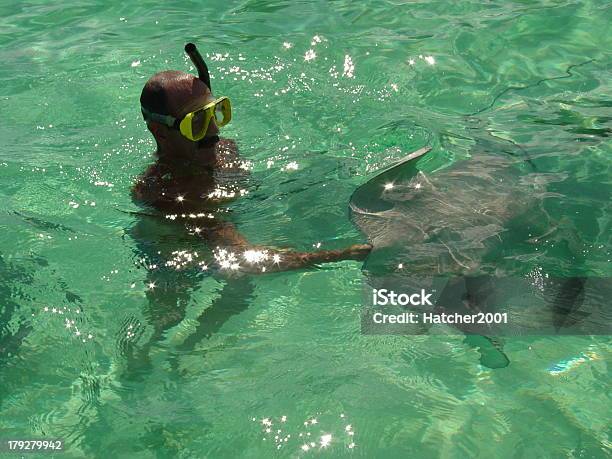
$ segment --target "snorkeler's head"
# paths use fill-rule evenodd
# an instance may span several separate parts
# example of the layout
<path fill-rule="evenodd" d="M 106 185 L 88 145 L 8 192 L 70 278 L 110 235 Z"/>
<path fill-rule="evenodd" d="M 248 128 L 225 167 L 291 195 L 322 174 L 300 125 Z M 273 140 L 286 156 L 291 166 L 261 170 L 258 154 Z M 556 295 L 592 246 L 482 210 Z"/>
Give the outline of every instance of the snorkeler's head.
<path fill-rule="evenodd" d="M 213 121 L 208 124 L 205 137 L 197 141 L 190 140 L 183 135 L 180 130 L 167 125 L 162 118 L 168 116 L 178 120 L 182 119 L 188 114 L 214 100 L 209 88 L 200 78 L 185 72 L 169 70 L 160 72 L 152 76 L 146 83 L 142 91 L 140 99 L 142 109 L 149 129 L 155 138 L 158 146 L 158 155 L 179 159 L 189 159 L 205 150 L 209 150 L 218 140 L 218 127 Z M 150 114 L 162 115 L 159 117 L 151 117 Z"/>

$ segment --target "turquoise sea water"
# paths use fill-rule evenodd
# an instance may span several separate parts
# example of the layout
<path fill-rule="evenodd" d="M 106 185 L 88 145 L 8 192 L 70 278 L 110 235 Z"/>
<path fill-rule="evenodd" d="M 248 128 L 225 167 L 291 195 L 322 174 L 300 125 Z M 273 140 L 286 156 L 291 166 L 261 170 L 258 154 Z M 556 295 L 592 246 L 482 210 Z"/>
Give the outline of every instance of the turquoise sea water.
<path fill-rule="evenodd" d="M 434 147 L 430 170 L 464 159 L 477 149 L 512 156 L 529 155 L 543 172 L 553 197 L 548 211 L 581 234 L 580 245 L 588 275 L 610 277 L 610 166 L 612 123 L 610 73 L 611 11 L 608 2 L 387 2 L 243 0 L 162 4 L 158 2 L 25 2 L 0 4 L 0 175 L 0 438 L 63 438 L 67 451 L 54 457 L 445 457 L 610 457 L 609 336 L 507 338 L 504 349 L 512 364 L 494 371 L 480 365 L 478 351 L 465 345 L 461 336 L 362 336 L 360 330 L 362 275 L 359 262 L 347 261 L 312 270 L 233 279 L 177 273 L 170 280 L 142 259 L 152 252 L 167 260 L 180 251 L 205 251 L 196 239 L 124 211 L 138 211 L 129 198 L 130 185 L 152 159 L 154 144 L 139 114 L 139 93 L 148 76 L 163 69 L 191 69 L 182 47 L 193 39 L 206 54 L 216 94 L 232 98 L 235 118 L 222 135 L 235 139 L 251 170 L 250 193 L 231 205 L 229 217 L 252 243 L 308 249 L 341 247 L 364 240 L 346 216 L 350 193 L 375 170 L 426 144 Z M 152 301 L 149 282 L 172 286 L 160 302 Z M 143 227 L 158 239 L 135 241 Z"/>

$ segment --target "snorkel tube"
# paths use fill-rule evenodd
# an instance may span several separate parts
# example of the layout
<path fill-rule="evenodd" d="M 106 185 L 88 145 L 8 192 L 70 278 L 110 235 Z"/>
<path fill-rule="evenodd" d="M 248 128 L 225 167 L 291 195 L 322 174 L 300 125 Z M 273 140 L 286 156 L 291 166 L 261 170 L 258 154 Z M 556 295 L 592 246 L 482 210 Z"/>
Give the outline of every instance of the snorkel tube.
<path fill-rule="evenodd" d="M 198 50 L 197 49 L 196 45 L 192 43 L 186 44 L 184 49 L 187 54 L 195 66 L 198 72 L 199 79 L 203 81 L 208 87 L 212 94 L 212 88 L 211 88 L 209 72 L 207 66 Z"/>

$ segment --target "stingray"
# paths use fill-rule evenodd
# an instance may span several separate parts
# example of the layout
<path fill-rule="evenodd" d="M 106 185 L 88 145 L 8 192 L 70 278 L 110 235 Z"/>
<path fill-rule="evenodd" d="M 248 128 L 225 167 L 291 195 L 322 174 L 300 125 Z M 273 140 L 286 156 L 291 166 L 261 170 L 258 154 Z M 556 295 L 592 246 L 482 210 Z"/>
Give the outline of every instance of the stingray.
<path fill-rule="evenodd" d="M 427 161 L 431 149 L 427 147 L 411 153 L 358 188 L 351 197 L 349 207 L 351 219 L 374 247 L 363 266 L 367 298 L 372 289 L 384 289 L 408 293 L 426 290 L 433 295 L 433 307 L 410 307 L 422 312 L 471 314 L 476 312 L 493 313 L 507 312 L 508 324 L 458 324 L 452 331 L 466 334 L 466 341 L 480 350 L 482 364 L 495 369 L 510 364 L 499 341 L 491 337 L 500 335 L 571 334 L 598 333 L 609 333 L 609 319 L 602 307 L 607 303 L 599 288 L 586 289 L 590 279 L 580 273 L 580 238 L 568 222 L 556 221 L 545 211 L 544 200 L 554 195 L 547 192 L 546 183 L 560 179 L 554 174 L 537 173 L 532 165 L 519 158 L 496 155 L 485 151 L 474 151 L 469 159 L 457 161 L 445 168 L 431 173 L 425 173 L 419 165 Z M 361 328 L 367 333 L 426 333 L 432 327 L 421 324 L 391 326 L 387 324 L 377 326 L 367 319 L 373 307 L 367 300 Z M 583 307 L 586 299 L 593 308 L 587 313 Z M 566 275 L 572 268 L 576 275 Z"/>

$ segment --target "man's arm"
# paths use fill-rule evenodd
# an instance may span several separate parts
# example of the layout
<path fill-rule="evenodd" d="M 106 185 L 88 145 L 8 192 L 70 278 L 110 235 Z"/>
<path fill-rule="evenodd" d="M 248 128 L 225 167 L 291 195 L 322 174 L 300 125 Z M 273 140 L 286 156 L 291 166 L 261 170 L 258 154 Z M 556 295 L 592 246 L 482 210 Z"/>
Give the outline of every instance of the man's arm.
<path fill-rule="evenodd" d="M 343 249 L 329 250 L 322 250 L 314 252 L 300 252 L 288 249 L 281 249 L 273 247 L 255 246 L 248 241 L 240 234 L 232 223 L 216 219 L 203 218 L 189 221 L 185 227 L 192 233 L 206 240 L 215 255 L 217 264 L 222 268 L 232 269 L 255 273 L 285 271 L 313 266 L 317 264 L 350 259 L 355 260 L 364 260 L 373 247 L 368 244 L 356 244 Z M 151 206 L 161 212 L 171 214 L 178 217 L 184 214 L 197 214 L 204 210 L 210 213 L 216 206 L 208 202 L 205 210 L 201 199 L 197 204 L 192 202 L 188 199 L 178 202 L 172 193 L 161 193 L 159 188 L 146 183 L 147 178 L 157 179 L 150 170 L 135 186 L 132 191 L 132 195 L 135 202 Z"/>
<path fill-rule="evenodd" d="M 310 267 L 318 264 L 346 260 L 364 260 L 373 247 L 368 244 L 355 244 L 343 249 L 329 250 L 321 250 L 314 252 L 300 252 L 288 249 L 281 249 L 272 247 L 258 246 L 251 244 L 240 234 L 232 223 L 221 221 L 217 221 L 198 233 L 213 247 L 217 247 L 214 251 L 217 263 L 223 268 L 232 269 L 254 273 L 269 272 L 277 272 Z"/>

